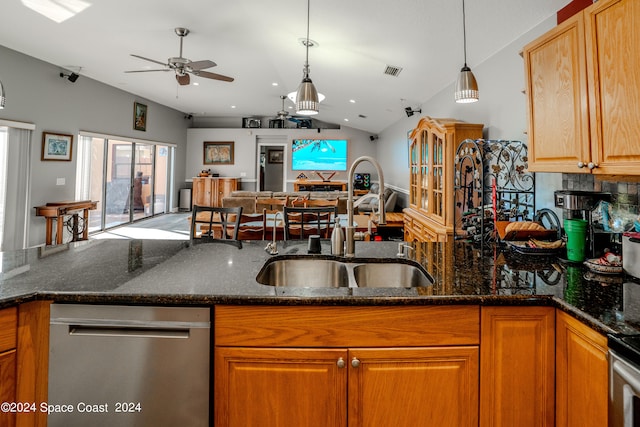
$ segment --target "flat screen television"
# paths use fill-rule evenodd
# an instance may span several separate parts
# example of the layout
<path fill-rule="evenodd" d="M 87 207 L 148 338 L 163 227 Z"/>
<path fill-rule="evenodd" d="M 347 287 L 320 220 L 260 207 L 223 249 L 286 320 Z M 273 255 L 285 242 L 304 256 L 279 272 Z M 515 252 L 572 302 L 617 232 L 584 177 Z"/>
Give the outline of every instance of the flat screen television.
<path fill-rule="evenodd" d="M 294 139 L 292 146 L 292 170 L 297 171 L 346 171 L 348 160 L 347 152 L 348 142 L 346 139 Z"/>

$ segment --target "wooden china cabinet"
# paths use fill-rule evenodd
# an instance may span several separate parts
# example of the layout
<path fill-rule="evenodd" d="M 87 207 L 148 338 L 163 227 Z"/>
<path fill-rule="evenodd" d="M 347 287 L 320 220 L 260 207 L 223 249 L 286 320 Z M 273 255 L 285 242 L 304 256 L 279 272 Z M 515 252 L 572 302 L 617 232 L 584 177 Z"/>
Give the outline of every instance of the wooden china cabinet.
<path fill-rule="evenodd" d="M 220 207 L 222 206 L 222 199 L 227 196 L 232 192 L 238 190 L 239 178 L 221 177 L 193 177 L 193 192 L 192 201 L 193 205 L 203 206 Z"/>
<path fill-rule="evenodd" d="M 452 236 L 454 220 L 453 204 L 454 190 L 453 173 L 455 149 L 462 140 L 482 138 L 483 125 L 466 123 L 455 119 L 436 119 L 425 116 L 411 133 L 409 150 L 410 160 L 410 182 L 409 207 L 404 209 L 405 241 L 446 241 Z"/>
<path fill-rule="evenodd" d="M 636 0 L 600 0 L 567 20 L 523 48 L 529 121 L 529 171 L 543 172 L 588 173 L 610 175 L 640 175 L 640 111 L 640 80 L 634 70 L 640 69 L 640 31 L 640 3 Z"/>

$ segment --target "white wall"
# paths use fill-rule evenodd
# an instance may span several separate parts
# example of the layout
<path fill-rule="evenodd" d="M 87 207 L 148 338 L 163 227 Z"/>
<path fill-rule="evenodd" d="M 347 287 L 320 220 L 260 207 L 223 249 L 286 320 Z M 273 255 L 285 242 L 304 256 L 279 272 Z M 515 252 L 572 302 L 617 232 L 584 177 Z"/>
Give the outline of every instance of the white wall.
<path fill-rule="evenodd" d="M 385 175 L 385 179 L 392 185 L 407 190 L 409 181 L 407 132 L 416 125 L 420 117 L 425 115 L 437 118 L 451 117 L 472 123 L 481 123 L 485 124 L 484 139 L 502 139 L 527 141 L 526 129 L 527 125 L 526 98 L 522 92 L 525 86 L 523 60 L 519 53 L 525 45 L 556 25 L 556 19 L 554 15 L 506 46 L 482 64 L 470 65 L 479 85 L 480 99 L 477 103 L 467 104 L 457 104 L 454 100 L 454 87 L 459 69 L 451 71 L 452 83 L 421 106 L 422 112 L 410 118 L 404 117 L 381 133 L 377 142 L 376 156 L 381 162 Z M 553 190 L 562 188 L 561 173 L 536 173 L 536 207 L 553 207 Z"/>
<path fill-rule="evenodd" d="M 242 190 L 255 190 L 257 181 L 257 138 L 277 138 L 286 141 L 288 145 L 284 152 L 284 163 L 286 170 L 287 189 L 292 190 L 292 185 L 300 171 L 291 171 L 291 161 L 290 157 L 292 140 L 298 138 L 343 138 L 349 140 L 348 151 L 349 163 L 363 155 L 376 156 L 376 143 L 370 141 L 370 134 L 356 129 L 344 127 L 340 129 L 321 129 L 319 133 L 317 129 L 294 129 L 246 128 L 236 129 L 192 128 L 187 130 L 187 143 L 185 180 L 189 180 L 202 170 L 211 168 L 212 172 L 229 177 L 242 177 Z M 204 141 L 234 141 L 235 152 L 234 156 L 235 160 L 233 165 L 220 165 L 213 167 L 203 164 L 203 145 Z M 367 172 L 375 174 L 375 170 L 366 162 L 357 168 L 359 172 Z M 339 172 L 331 180 L 347 180 L 347 172 Z M 311 179 L 320 179 L 310 171 L 304 173 Z"/>
<path fill-rule="evenodd" d="M 0 46 L 0 78 L 7 93 L 6 108 L 0 111 L 0 119 L 34 123 L 36 127 L 32 139 L 31 166 L 32 170 L 30 203 L 32 207 L 55 201 L 73 200 L 75 195 L 75 183 L 77 136 L 80 130 L 106 134 L 176 144 L 176 176 L 184 176 L 187 119 L 186 121 L 183 113 L 160 105 L 121 90 L 82 76 L 74 83 L 59 77 L 61 68 Z M 74 135 L 72 162 L 41 161 L 41 143 L 43 130 Z M 32 210 L 29 223 L 29 246 L 45 243 L 45 219 L 35 216 L 35 210 Z M 134 100 L 148 105 L 147 132 L 133 130 L 133 108 Z M 65 185 L 56 185 L 56 178 L 64 178 Z M 174 197 L 177 204 L 177 193 Z"/>

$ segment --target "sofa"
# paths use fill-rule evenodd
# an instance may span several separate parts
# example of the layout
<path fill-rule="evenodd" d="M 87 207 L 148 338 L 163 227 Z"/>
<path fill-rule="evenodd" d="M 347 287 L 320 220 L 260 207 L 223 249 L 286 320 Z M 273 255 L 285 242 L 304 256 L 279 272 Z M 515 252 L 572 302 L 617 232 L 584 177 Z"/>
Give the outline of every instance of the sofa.
<path fill-rule="evenodd" d="M 255 213 L 255 202 L 256 198 L 284 198 L 288 196 L 290 201 L 297 199 L 320 199 L 333 200 L 338 199 L 338 213 L 346 213 L 348 194 L 346 191 L 332 191 L 316 192 L 310 191 L 288 192 L 264 191 L 250 191 L 240 190 L 232 192 L 229 196 L 223 197 L 222 202 L 222 207 L 237 207 L 241 206 L 243 209 L 243 213 Z"/>

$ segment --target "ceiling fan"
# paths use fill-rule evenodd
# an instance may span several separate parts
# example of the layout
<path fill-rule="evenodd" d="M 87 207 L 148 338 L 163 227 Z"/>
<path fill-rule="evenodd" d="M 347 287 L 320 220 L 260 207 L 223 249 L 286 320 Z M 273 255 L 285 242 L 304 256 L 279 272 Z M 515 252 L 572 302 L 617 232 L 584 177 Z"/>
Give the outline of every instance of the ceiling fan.
<path fill-rule="evenodd" d="M 300 128 L 310 128 L 312 123 L 311 119 L 307 116 L 289 116 L 289 112 L 285 111 L 285 101 L 288 97 L 285 95 L 281 95 L 282 105 L 281 110 L 277 112 L 275 117 L 269 121 L 269 127 L 284 128 L 286 120 L 296 123 L 296 126 Z"/>
<path fill-rule="evenodd" d="M 174 32 L 180 37 L 180 52 L 178 57 L 169 57 L 166 63 L 151 59 L 135 54 L 131 54 L 131 56 L 158 64 L 166 68 L 159 69 L 139 70 L 125 71 L 125 73 L 151 72 L 160 71 L 175 71 L 176 80 L 181 85 L 188 85 L 190 82 L 190 74 L 201 77 L 229 82 L 234 81 L 234 78 L 202 70 L 217 66 L 215 62 L 208 60 L 192 61 L 182 56 L 183 46 L 183 38 L 189 34 L 188 28 L 177 27 Z"/>

